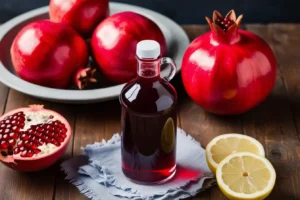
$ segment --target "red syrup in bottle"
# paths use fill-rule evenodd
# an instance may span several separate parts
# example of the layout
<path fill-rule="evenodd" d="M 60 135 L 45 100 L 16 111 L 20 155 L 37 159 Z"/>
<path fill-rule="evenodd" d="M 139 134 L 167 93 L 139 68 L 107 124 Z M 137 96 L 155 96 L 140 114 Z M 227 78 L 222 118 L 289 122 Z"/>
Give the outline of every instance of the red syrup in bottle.
<path fill-rule="evenodd" d="M 172 178 L 176 171 L 176 138 L 177 116 L 176 108 L 177 98 L 177 92 L 169 82 L 174 76 L 176 72 L 176 67 L 173 61 L 169 58 L 160 58 L 160 47 L 158 43 L 152 40 L 145 40 L 140 42 L 137 46 L 138 74 L 137 78 L 126 84 L 121 93 L 120 97 L 120 101 L 122 108 L 121 124 L 122 124 L 121 142 L 122 162 L 122 168 L 124 175 L 132 181 L 145 184 L 162 183 Z M 172 67 L 170 75 L 165 78 L 160 78 L 160 66 L 163 64 L 168 64 Z"/>

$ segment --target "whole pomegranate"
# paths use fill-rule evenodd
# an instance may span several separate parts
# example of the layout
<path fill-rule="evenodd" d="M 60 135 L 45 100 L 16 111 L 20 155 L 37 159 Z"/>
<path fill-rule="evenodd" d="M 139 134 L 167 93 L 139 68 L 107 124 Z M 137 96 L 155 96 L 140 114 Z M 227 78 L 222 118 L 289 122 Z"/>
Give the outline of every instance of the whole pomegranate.
<path fill-rule="evenodd" d="M 190 97 L 194 101 L 207 111 L 224 115 L 239 114 L 249 110 L 264 100 L 270 93 L 275 83 L 277 64 L 273 53 L 268 44 L 255 34 L 244 30 L 239 29 L 242 17 L 242 15 L 237 18 L 233 9 L 224 18 L 217 10 L 213 14 L 213 20 L 206 18 L 210 27 L 211 31 L 200 36 L 193 41 L 185 52 L 182 63 L 182 78 L 185 89 Z"/>
<path fill-rule="evenodd" d="M 23 79 L 32 83 L 53 88 L 67 88 L 74 82 L 79 86 L 77 87 L 82 88 L 86 82 L 83 77 L 88 77 L 92 71 L 88 68 L 83 68 L 87 65 L 88 59 L 88 50 L 85 42 L 70 26 L 59 23 L 52 22 L 48 20 L 41 20 L 34 22 L 27 25 L 18 33 L 11 47 L 11 57 L 14 68 L 17 74 Z"/>
<path fill-rule="evenodd" d="M 91 42 L 92 51 L 96 61 L 101 69 L 104 75 L 110 80 L 117 83 L 125 83 L 136 77 L 137 72 L 136 68 L 137 64 L 136 57 L 136 46 L 139 41 L 148 39 L 157 41 L 161 46 L 162 55 L 165 55 L 166 51 L 166 42 L 163 34 L 159 27 L 151 20 L 139 14 L 132 12 L 122 12 L 113 15 L 107 18 L 100 23 L 95 30 L 92 37 Z"/>
<path fill-rule="evenodd" d="M 59 114 L 53 111 L 44 109 L 42 105 L 32 105 L 26 108 L 20 108 L 9 112 L 3 115 L 0 119 L 0 161 L 6 165 L 18 171 L 36 171 L 44 169 L 50 166 L 63 155 L 67 147 L 67 145 L 71 137 L 71 129 L 69 124 L 66 119 Z"/>
<path fill-rule="evenodd" d="M 49 9 L 50 20 L 56 22 L 61 22 L 69 25 L 75 29 L 79 33 L 83 36 L 87 37 L 91 35 L 94 29 L 98 24 L 101 21 L 108 16 L 109 12 L 109 0 L 50 0 L 50 4 Z"/>

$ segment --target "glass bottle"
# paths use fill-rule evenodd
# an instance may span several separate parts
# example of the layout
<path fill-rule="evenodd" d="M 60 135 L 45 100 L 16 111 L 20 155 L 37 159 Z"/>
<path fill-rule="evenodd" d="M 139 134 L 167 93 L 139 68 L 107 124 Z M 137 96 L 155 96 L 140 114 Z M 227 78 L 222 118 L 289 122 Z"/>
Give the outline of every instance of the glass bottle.
<path fill-rule="evenodd" d="M 155 183 L 162 183 L 172 178 L 176 171 L 176 138 L 177 116 L 176 108 L 177 100 L 177 92 L 169 82 L 174 76 L 176 72 L 176 67 L 172 59 L 160 56 L 160 46 L 158 42 L 151 40 L 145 40 L 138 43 L 137 48 L 137 62 L 138 60 L 137 78 L 126 84 L 123 89 L 120 96 L 120 101 L 122 108 L 122 114 L 121 118 L 122 130 L 121 135 L 122 169 L 125 176 L 134 182 L 150 184 Z M 161 79 L 160 72 L 160 66 L 167 64 L 172 67 L 169 76 Z"/>

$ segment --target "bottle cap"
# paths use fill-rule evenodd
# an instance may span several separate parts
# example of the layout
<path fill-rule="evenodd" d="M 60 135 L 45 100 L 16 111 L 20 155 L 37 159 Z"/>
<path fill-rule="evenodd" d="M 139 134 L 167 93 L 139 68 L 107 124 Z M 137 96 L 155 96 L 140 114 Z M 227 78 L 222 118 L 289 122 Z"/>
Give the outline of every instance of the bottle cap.
<path fill-rule="evenodd" d="M 144 58 L 157 58 L 159 57 L 161 52 L 160 51 L 160 44 L 157 42 L 153 40 L 141 40 L 137 45 L 136 54 L 139 58 L 143 59 Z"/>

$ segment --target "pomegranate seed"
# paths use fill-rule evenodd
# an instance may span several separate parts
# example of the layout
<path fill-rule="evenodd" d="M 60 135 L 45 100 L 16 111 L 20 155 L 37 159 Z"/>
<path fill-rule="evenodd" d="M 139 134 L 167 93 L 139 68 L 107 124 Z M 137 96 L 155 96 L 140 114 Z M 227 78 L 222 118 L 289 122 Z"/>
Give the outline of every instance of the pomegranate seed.
<path fill-rule="evenodd" d="M 2 129 L 0 129 L 0 134 L 2 134 L 4 130 Z"/>
<path fill-rule="evenodd" d="M 38 146 L 36 144 L 32 143 L 30 143 L 31 145 L 31 149 L 37 149 Z"/>
<path fill-rule="evenodd" d="M 56 141 L 54 144 L 55 146 L 59 147 L 60 146 L 60 142 Z"/>
<path fill-rule="evenodd" d="M 10 132 L 10 129 L 5 129 L 4 133 L 7 134 Z"/>
<path fill-rule="evenodd" d="M 16 120 L 18 117 L 17 116 L 13 116 L 12 119 Z"/>
<path fill-rule="evenodd" d="M 40 137 L 44 134 L 42 133 L 40 133 L 36 132 L 35 136 L 36 134 L 36 136 Z"/>
<path fill-rule="evenodd" d="M 28 140 L 29 136 L 27 134 L 23 133 L 20 138 L 23 140 Z"/>
<path fill-rule="evenodd" d="M 59 135 L 63 138 L 66 138 L 68 136 L 64 133 L 62 133 Z"/>
<path fill-rule="evenodd" d="M 13 147 L 16 143 L 17 142 L 13 139 L 11 139 L 8 141 L 8 145 L 11 147 Z"/>
<path fill-rule="evenodd" d="M 4 140 L 0 142 L 0 145 L 1 149 L 7 149 L 8 146 L 7 141 Z"/>
<path fill-rule="evenodd" d="M 63 141 L 64 143 L 64 138 L 60 137 L 59 136 L 58 141 L 62 143 Z"/>
<path fill-rule="evenodd" d="M 60 131 L 60 129 L 59 128 L 55 128 L 55 133 L 57 133 L 57 135 Z"/>
<path fill-rule="evenodd" d="M 10 124 L 9 123 L 6 127 L 6 128 L 10 129 L 12 125 Z"/>
<path fill-rule="evenodd" d="M 37 141 L 35 142 L 39 145 L 43 145 L 44 143 L 44 142 L 41 138 Z"/>
<path fill-rule="evenodd" d="M 30 139 L 33 141 L 38 138 L 35 136 L 34 136 Z"/>
<path fill-rule="evenodd" d="M 62 131 L 63 133 L 67 133 L 67 128 L 63 128 Z"/>
<path fill-rule="evenodd" d="M 47 136 L 45 138 L 46 143 L 50 143 L 51 139 Z"/>
<path fill-rule="evenodd" d="M 59 135 L 60 134 L 55 133 L 54 136 L 55 139 L 58 139 Z"/>
<path fill-rule="evenodd" d="M 36 144 L 41 145 L 38 138 L 35 138 L 37 139 L 33 140 Z"/>
<path fill-rule="evenodd" d="M 41 132 L 45 131 L 44 130 L 42 127 L 38 127 L 36 130 L 36 131 Z"/>
<path fill-rule="evenodd" d="M 44 145 L 44 142 L 39 141 L 35 144 L 39 147 L 41 146 Z"/>
<path fill-rule="evenodd" d="M 55 117 L 52 115 L 50 115 L 49 118 L 52 119 Z"/>
<path fill-rule="evenodd" d="M 35 149 L 33 150 L 35 154 L 37 154 L 41 152 L 41 150 L 39 149 Z"/>
<path fill-rule="evenodd" d="M 25 124 L 26 123 L 21 122 L 20 124 L 19 122 L 19 127 L 24 128 Z"/>
<path fill-rule="evenodd" d="M 20 128 L 18 126 L 14 126 L 12 129 L 13 131 L 18 132 L 20 131 Z"/>
<path fill-rule="evenodd" d="M 56 142 L 57 144 L 57 140 L 54 138 L 52 138 L 51 141 L 51 143 L 55 144 Z"/>
<path fill-rule="evenodd" d="M 8 124 L 10 123 L 10 120 L 6 120 L 5 123 Z"/>
<path fill-rule="evenodd" d="M 18 137 L 18 133 L 11 132 L 10 134 L 9 132 L 9 138 L 17 139 Z"/>
<path fill-rule="evenodd" d="M 3 137 L 3 139 L 7 140 L 8 138 L 8 134 L 4 134 Z"/>
<path fill-rule="evenodd" d="M 14 154 L 17 154 L 21 151 L 20 150 L 17 146 L 14 150 Z"/>
<path fill-rule="evenodd" d="M 21 140 L 19 141 L 18 141 L 17 145 L 18 147 L 22 147 L 23 145 L 23 141 Z"/>
<path fill-rule="evenodd" d="M 27 157 L 27 150 L 25 150 L 19 155 L 22 157 Z"/>
<path fill-rule="evenodd" d="M 29 141 L 25 141 L 24 144 L 25 147 L 28 148 L 31 146 Z"/>
<path fill-rule="evenodd" d="M 58 126 L 58 122 L 56 120 L 54 123 L 55 126 Z"/>
<path fill-rule="evenodd" d="M 35 133 L 34 130 L 30 129 L 27 131 L 29 135 L 30 133 L 31 135 Z"/>
<path fill-rule="evenodd" d="M 0 126 L 2 128 L 3 128 L 7 125 L 3 124 Z"/>
<path fill-rule="evenodd" d="M 25 150 L 25 146 L 24 148 L 23 146 L 19 148 L 21 150 L 19 151 L 24 151 Z"/>

